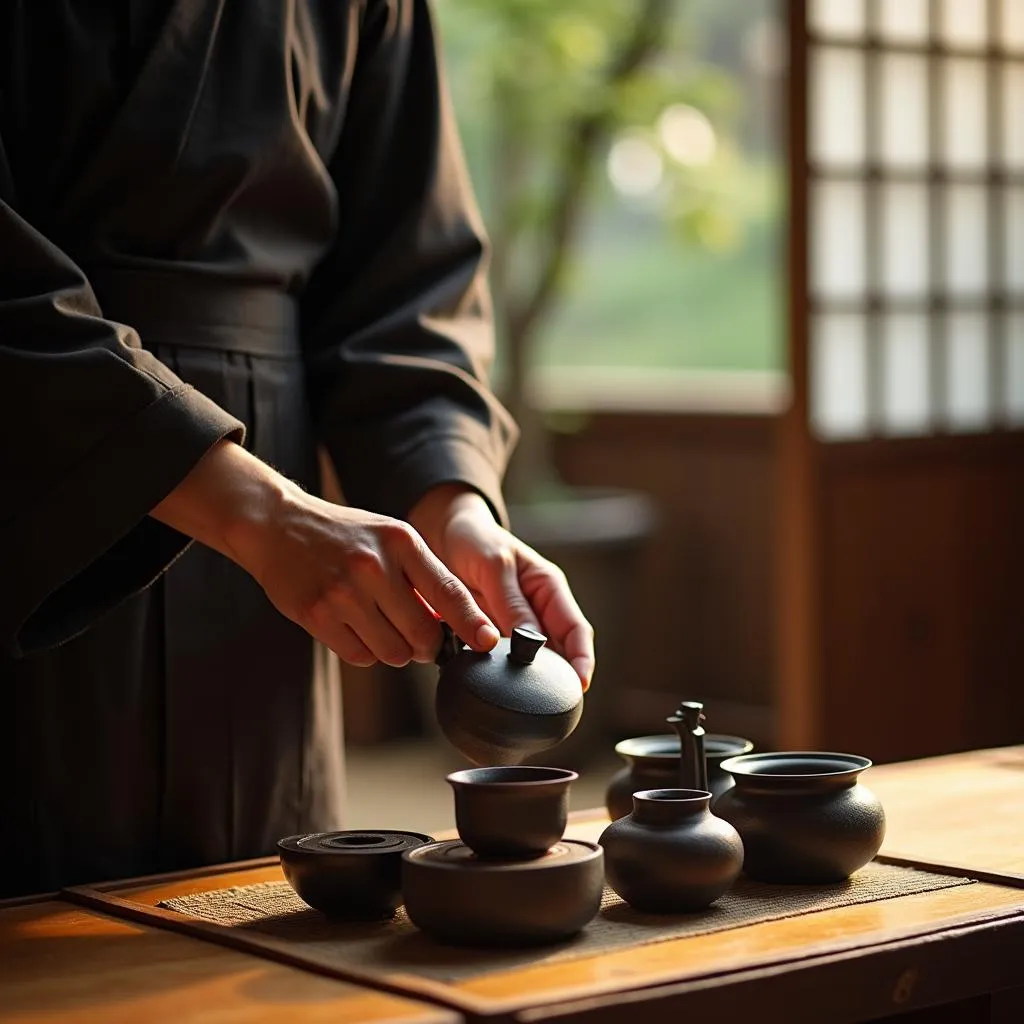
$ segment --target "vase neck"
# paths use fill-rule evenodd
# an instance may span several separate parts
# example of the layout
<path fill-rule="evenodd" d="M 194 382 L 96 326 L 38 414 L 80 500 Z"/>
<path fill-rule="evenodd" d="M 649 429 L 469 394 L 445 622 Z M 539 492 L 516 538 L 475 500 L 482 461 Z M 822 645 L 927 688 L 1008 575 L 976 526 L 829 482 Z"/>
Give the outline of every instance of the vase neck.
<path fill-rule="evenodd" d="M 633 819 L 639 823 L 653 825 L 674 825 L 688 819 L 700 817 L 708 812 L 711 795 L 709 791 L 681 789 L 644 790 L 633 794 Z"/>

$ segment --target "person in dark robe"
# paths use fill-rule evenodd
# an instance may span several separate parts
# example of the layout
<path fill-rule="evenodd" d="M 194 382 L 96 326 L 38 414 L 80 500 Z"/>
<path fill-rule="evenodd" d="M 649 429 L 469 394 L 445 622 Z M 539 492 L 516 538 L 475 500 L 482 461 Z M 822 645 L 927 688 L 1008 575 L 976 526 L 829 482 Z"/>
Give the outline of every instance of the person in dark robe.
<path fill-rule="evenodd" d="M 516 429 L 488 386 L 492 349 L 485 241 L 466 178 L 426 0 L 13 0 L 0 6 L 0 635 L 0 897 L 267 854 L 282 835 L 341 827 L 344 818 L 340 695 L 329 649 L 351 664 L 429 662 L 441 643 L 438 614 L 479 651 L 521 622 L 543 629 L 588 685 L 593 668 L 592 633 L 560 571 L 508 532 L 500 482 Z M 345 506 L 317 498 L 319 445 L 329 453 L 345 494 Z"/>

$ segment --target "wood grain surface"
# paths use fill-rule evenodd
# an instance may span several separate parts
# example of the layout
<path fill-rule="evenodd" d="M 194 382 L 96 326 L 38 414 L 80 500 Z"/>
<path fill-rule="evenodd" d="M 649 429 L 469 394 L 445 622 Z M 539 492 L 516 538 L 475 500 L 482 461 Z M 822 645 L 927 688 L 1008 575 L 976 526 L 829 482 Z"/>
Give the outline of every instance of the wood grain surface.
<path fill-rule="evenodd" d="M 485 1014 L 505 1013 L 569 1000 L 752 969 L 933 934 L 967 924 L 1018 916 L 1024 927 L 1024 891 L 983 883 L 748 926 L 715 934 L 662 942 L 573 961 L 508 971 L 448 984 L 406 975 L 381 976 L 378 982 L 415 995 L 441 998 L 462 1011 Z M 149 884 L 120 891 L 115 896 L 143 909 L 175 895 L 281 878 L 279 867 L 264 867 L 186 882 Z M 570 835 L 592 834 L 596 825 L 586 822 L 570 825 Z M 358 982 L 373 984 L 373 979 L 359 974 Z M 153 914 L 166 915 L 168 911 L 152 910 Z M 292 951 L 301 960 L 301 948 Z"/>
<path fill-rule="evenodd" d="M 808 1001 L 808 1019 L 831 1020 L 828 1001 L 853 986 L 863 994 L 865 1013 L 892 1012 L 892 1000 L 910 986 L 904 1008 L 972 996 L 1012 984 L 1024 944 L 1024 892 L 1017 877 L 1024 868 L 1024 816 L 1021 812 L 1024 748 L 1011 748 L 871 769 L 865 779 L 885 804 L 889 821 L 885 852 L 916 863 L 945 865 L 962 874 L 1006 872 L 1007 884 L 977 884 L 836 909 L 719 932 L 604 953 L 583 959 L 498 972 L 455 983 L 442 983 L 407 974 L 370 975 L 334 970 L 332 976 L 446 1004 L 467 1014 L 533 1020 L 552 1018 L 605 1020 L 613 1007 L 659 1010 L 667 1021 L 680 1012 L 677 1000 L 689 993 L 729 990 L 753 992 L 753 1004 L 774 987 L 797 984 L 816 993 L 817 1002 Z M 203 935 L 219 942 L 216 926 L 204 926 L 155 907 L 164 898 L 282 878 L 278 864 L 269 860 L 80 890 L 68 895 L 101 910 Z M 567 835 L 596 839 L 606 823 L 600 811 L 573 816 Z M 285 952 L 286 962 L 323 972 L 296 948 Z M 970 972 L 949 968 L 959 955 L 973 964 Z M 900 966 L 914 982 L 900 982 L 886 973 Z M 848 1019 L 835 1003 L 834 1020 Z M 722 992 L 725 1006 L 734 998 Z"/>
<path fill-rule="evenodd" d="M 914 862 L 954 867 L 969 871 L 995 873 L 1024 882 L 1024 745 L 875 767 L 864 776 L 865 783 L 880 797 L 887 814 L 887 835 L 882 851 L 887 856 Z"/>
<path fill-rule="evenodd" d="M 124 921 L 53 900 L 0 910 L 0 1020 L 7 1024 L 54 1021 L 69 1024 L 76 1022 L 172 1022 L 178 1024 L 195 1021 L 302 1022 L 425 1024 L 455 1024 L 461 1018 L 453 1012 L 326 978 L 159 929 Z"/>

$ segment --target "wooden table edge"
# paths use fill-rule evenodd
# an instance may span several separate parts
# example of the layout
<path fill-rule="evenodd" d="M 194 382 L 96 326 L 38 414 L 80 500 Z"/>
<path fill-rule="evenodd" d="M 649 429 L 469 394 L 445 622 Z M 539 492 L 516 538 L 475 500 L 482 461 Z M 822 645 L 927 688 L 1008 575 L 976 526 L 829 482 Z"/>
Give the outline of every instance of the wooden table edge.
<path fill-rule="evenodd" d="M 714 981 L 716 987 L 750 971 L 787 968 L 791 965 L 851 953 L 868 956 L 878 949 L 923 938 L 935 938 L 970 928 L 984 928 L 1019 918 L 1024 928 L 1024 905 L 983 912 L 969 911 L 935 922 L 904 926 L 872 941 L 859 936 L 845 940 L 829 939 L 807 945 L 799 953 L 773 958 L 770 952 L 737 968 L 702 968 L 691 974 L 672 975 L 661 971 L 642 981 L 615 979 L 544 991 L 543 1004 L 531 1007 L 531 993 L 504 999 L 493 996 L 482 996 L 412 974 L 379 974 L 352 967 L 340 967 L 314 962 L 265 937 L 261 945 L 254 945 L 228 927 L 200 921 L 166 909 L 133 902 L 109 892 L 100 892 L 89 887 L 72 887 L 61 892 L 67 901 L 138 923 L 151 925 L 323 976 L 403 997 L 422 1000 L 443 1008 L 485 1017 L 521 1012 L 532 1008 L 539 1012 L 571 1002 L 672 986 Z"/>
<path fill-rule="evenodd" d="M 60 892 L 55 891 L 24 895 L 0 900 L 0 912 L 5 910 L 38 903 L 60 901 L 61 897 Z"/>
<path fill-rule="evenodd" d="M 225 862 L 172 871 L 85 884 L 65 888 L 62 892 L 87 890 L 102 893 L 115 892 L 134 888 L 209 877 L 217 875 L 277 866 L 281 863 L 278 855 L 269 855 L 262 857 L 230 862 Z"/>
<path fill-rule="evenodd" d="M 870 958 L 891 946 L 904 947 L 922 939 L 934 940 L 968 931 L 988 929 L 1000 925 L 1017 923 L 1024 937 L 1024 906 L 982 913 L 971 911 L 946 919 L 942 924 L 916 925 L 890 931 L 884 938 L 866 941 L 863 936 L 845 940 L 829 939 L 807 945 L 798 952 L 774 957 L 767 953 L 740 966 L 699 969 L 691 973 L 660 971 L 641 981 L 634 980 L 624 985 L 621 980 L 611 979 L 606 982 L 587 981 L 584 992 L 579 984 L 572 988 L 545 990 L 543 1004 L 535 1005 L 520 997 L 505 999 L 482 997 L 456 990 L 446 1005 L 467 1012 L 487 1015 L 516 1014 L 517 1018 L 525 1013 L 554 1015 L 558 1007 L 579 1001 L 634 995 L 639 999 L 648 997 L 652 991 L 673 987 L 704 985 L 710 988 L 720 988 L 753 971 L 784 973 L 797 965 L 808 967 L 842 956 Z"/>
<path fill-rule="evenodd" d="M 713 972 L 703 976 L 641 987 L 616 993 L 597 993 L 520 1010 L 514 1014 L 515 1021 L 530 1024 L 546 1021 L 562 1021 L 567 1024 L 597 1010 L 613 1014 L 616 1021 L 635 1004 L 643 1004 L 645 1022 L 662 1019 L 666 1014 L 652 1009 L 652 1002 L 686 997 L 686 1012 L 699 1015 L 706 1008 L 693 1001 L 702 992 L 710 999 L 724 985 L 735 986 L 786 978 L 802 998 L 807 997 L 806 971 L 861 959 L 871 961 L 872 972 L 878 972 L 879 961 L 901 954 L 912 954 L 920 936 L 906 935 L 887 939 L 871 946 L 829 950 L 730 971 Z M 897 1011 L 901 1013 L 935 1004 L 931 996 L 920 1002 L 911 998 L 916 983 L 919 979 L 917 967 L 910 967 L 895 975 L 892 1003 L 861 1010 L 843 1020 L 875 1019 Z M 932 938 L 968 940 L 987 936 L 1001 928 L 1011 928 L 1024 939 L 1024 910 L 970 921 L 937 932 Z M 953 997 L 964 998 L 985 992 L 990 981 L 982 985 L 977 972 L 970 972 L 969 993 Z M 1014 960 L 1013 972 L 994 987 L 1013 986 L 1017 978 L 1017 964 Z M 674 1021 L 680 1019 L 677 1007 L 668 1016 Z M 743 1011 L 739 1005 L 733 1005 L 734 1014 L 742 1017 Z M 964 976 L 964 971 L 944 972 Z"/>
<path fill-rule="evenodd" d="M 177 912 L 130 901 L 111 892 L 82 886 L 66 888 L 60 892 L 61 898 L 72 904 L 136 923 L 164 929 L 240 952 L 258 959 L 268 960 L 338 981 L 342 981 L 409 999 L 420 999 L 447 1010 L 460 1009 L 452 1004 L 447 986 L 414 976 L 402 976 L 402 981 L 390 982 L 388 977 L 354 968 L 341 969 L 313 962 L 268 939 L 269 945 L 254 945 L 230 928 L 198 920 Z M 249 864 L 254 868 L 263 865 Z"/>

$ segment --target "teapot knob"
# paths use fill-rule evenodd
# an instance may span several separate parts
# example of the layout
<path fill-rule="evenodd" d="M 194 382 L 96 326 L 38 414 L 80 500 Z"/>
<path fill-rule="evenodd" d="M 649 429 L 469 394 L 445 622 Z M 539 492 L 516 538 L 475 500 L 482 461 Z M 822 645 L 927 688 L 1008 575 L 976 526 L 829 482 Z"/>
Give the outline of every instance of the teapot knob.
<path fill-rule="evenodd" d="M 547 637 L 537 631 L 527 627 L 516 627 L 512 630 L 510 641 L 509 659 L 518 664 L 525 665 L 533 663 L 539 650 L 547 643 Z"/>

